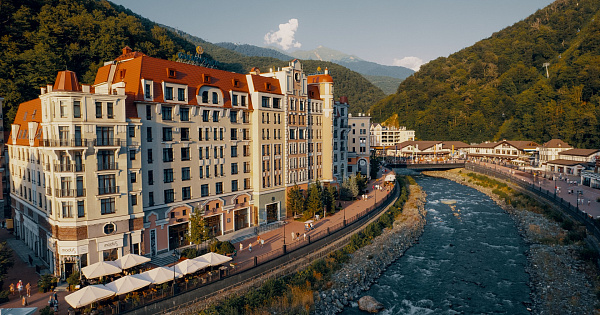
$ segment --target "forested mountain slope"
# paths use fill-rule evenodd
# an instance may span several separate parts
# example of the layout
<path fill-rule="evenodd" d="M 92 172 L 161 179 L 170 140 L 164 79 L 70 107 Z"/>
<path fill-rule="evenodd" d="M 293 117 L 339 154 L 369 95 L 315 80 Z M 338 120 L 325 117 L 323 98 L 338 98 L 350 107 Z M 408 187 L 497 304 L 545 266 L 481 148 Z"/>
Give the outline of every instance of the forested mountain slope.
<path fill-rule="evenodd" d="M 8 127 L 14 119 L 18 105 L 22 102 L 36 98 L 39 94 L 39 87 L 54 82 L 58 71 L 68 69 L 76 72 L 82 83 L 92 83 L 98 68 L 106 61 L 113 60 L 121 54 L 121 49 L 126 46 L 154 57 L 174 60 L 179 51 L 194 52 L 196 43 L 172 30 L 167 29 L 124 8 L 103 0 L 0 0 L 0 96 L 5 98 L 3 109 L 5 115 L 4 126 Z M 348 95 L 352 111 L 365 111 L 374 103 L 384 97 L 384 93 L 358 74 L 338 65 L 325 62 L 305 62 L 305 69 L 309 72 L 315 72 L 318 66 L 329 67 L 336 82 L 336 96 Z M 197 39 L 202 42 L 206 52 L 203 56 L 207 58 L 217 60 L 221 69 L 226 70 L 247 73 L 251 67 L 256 66 L 267 72 L 269 67 L 279 67 L 286 66 L 287 62 L 265 57 L 247 57 L 240 54 Z"/>
<path fill-rule="evenodd" d="M 370 109 L 375 121 L 382 121 L 395 113 L 399 114 L 401 124 L 415 129 L 417 138 L 427 140 L 460 140 L 471 142 L 499 139 L 546 141 L 552 138 L 561 138 L 578 147 L 599 147 L 600 141 L 600 0 L 559 0 L 535 13 L 526 19 L 446 58 L 438 58 L 421 67 L 419 71 L 401 83 L 397 93 L 388 97 L 375 105 Z M 545 63 L 548 63 L 548 79 L 546 75 Z"/>

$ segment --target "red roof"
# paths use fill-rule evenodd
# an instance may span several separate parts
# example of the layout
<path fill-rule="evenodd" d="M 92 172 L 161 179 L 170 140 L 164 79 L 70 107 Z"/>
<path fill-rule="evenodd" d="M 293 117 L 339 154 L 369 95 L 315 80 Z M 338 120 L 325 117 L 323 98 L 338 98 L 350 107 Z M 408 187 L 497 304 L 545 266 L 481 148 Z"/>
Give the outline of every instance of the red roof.
<path fill-rule="evenodd" d="M 333 78 L 328 74 L 320 74 L 316 75 L 311 75 L 307 77 L 308 79 L 308 84 L 322 83 L 325 82 L 333 82 Z"/>
<path fill-rule="evenodd" d="M 543 146 L 547 148 L 572 148 L 572 146 L 571 146 L 562 140 L 560 139 L 552 139 L 544 144 Z"/>
<path fill-rule="evenodd" d="M 310 99 L 321 99 L 319 86 L 315 85 L 308 85 L 308 95 Z"/>
<path fill-rule="evenodd" d="M 67 70 L 63 71 L 59 71 L 55 83 L 52 90 L 59 91 L 81 91 L 81 88 L 77 79 L 75 72 Z"/>
<path fill-rule="evenodd" d="M 13 124 L 20 126 L 18 134 L 16 138 L 16 143 L 12 143 L 12 131 L 8 139 L 7 144 L 19 145 L 24 146 L 29 146 L 29 139 L 28 122 L 38 122 L 34 146 L 39 146 L 39 142 L 42 137 L 41 116 L 41 100 L 37 98 L 20 104 Z"/>

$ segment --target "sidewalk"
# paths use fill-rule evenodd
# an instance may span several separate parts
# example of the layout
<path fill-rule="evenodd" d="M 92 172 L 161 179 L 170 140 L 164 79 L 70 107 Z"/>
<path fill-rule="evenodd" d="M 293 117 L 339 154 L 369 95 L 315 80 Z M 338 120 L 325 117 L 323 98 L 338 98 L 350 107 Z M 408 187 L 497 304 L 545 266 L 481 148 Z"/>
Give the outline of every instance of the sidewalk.
<path fill-rule="evenodd" d="M 11 283 L 16 284 L 20 279 L 25 286 L 29 282 L 31 286 L 31 297 L 28 298 L 28 307 L 37 307 L 38 309 L 35 314 L 39 314 L 40 309 L 48 306 L 48 299 L 52 293 L 39 293 L 37 282 L 40 277 L 35 270 L 35 264 L 44 265 L 25 244 L 22 240 L 16 240 L 14 236 L 6 229 L 0 229 L 0 241 L 6 241 L 13 251 L 14 265 L 8 272 L 3 285 L 2 290 L 8 290 Z M 0 308 L 22 308 L 22 302 L 19 296 L 18 291 L 16 294 L 9 296 L 9 302 L 0 304 Z M 59 300 L 59 314 L 67 314 L 68 305 L 63 298 L 70 292 L 57 292 Z M 30 266 L 28 262 L 28 254 L 32 257 L 34 262 L 34 266 Z M 24 289 L 23 294 L 26 294 Z"/>
<path fill-rule="evenodd" d="M 557 195 L 574 206 L 577 206 L 577 191 L 583 191 L 579 198 L 583 198 L 583 204 L 579 204 L 579 209 L 590 215 L 594 218 L 598 218 L 600 215 L 600 202 L 596 202 L 600 196 L 600 190 L 582 185 L 576 185 L 568 184 L 564 179 L 562 180 L 557 179 L 556 181 L 538 176 L 534 176 L 529 173 L 504 166 L 495 164 L 480 162 L 474 164 L 476 164 L 484 166 L 491 169 L 494 169 L 503 173 L 511 175 L 518 179 L 530 184 L 534 184 L 536 188 L 541 186 L 542 190 L 547 190 L 551 193 L 555 193 L 555 187 L 559 187 Z M 569 194 L 567 190 L 573 190 L 574 194 Z M 588 200 L 590 201 L 588 206 Z"/>

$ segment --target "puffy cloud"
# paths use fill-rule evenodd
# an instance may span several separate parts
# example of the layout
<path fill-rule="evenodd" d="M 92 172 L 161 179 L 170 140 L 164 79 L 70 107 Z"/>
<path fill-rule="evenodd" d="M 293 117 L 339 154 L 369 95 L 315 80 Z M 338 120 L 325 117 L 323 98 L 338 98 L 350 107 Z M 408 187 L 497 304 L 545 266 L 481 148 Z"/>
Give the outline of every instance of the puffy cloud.
<path fill-rule="evenodd" d="M 412 70 L 417 71 L 419 70 L 420 66 L 424 64 L 423 60 L 420 58 L 412 56 L 408 56 L 410 57 L 405 57 L 401 59 L 394 58 L 393 63 L 391 63 L 395 66 L 400 66 L 412 69 Z"/>
<path fill-rule="evenodd" d="M 276 44 L 280 46 L 284 50 L 288 50 L 293 47 L 293 48 L 297 48 L 301 47 L 301 43 L 297 42 L 294 37 L 296 32 L 298 28 L 298 19 L 290 19 L 287 23 L 283 24 L 279 24 L 279 31 L 270 31 L 269 33 L 265 34 L 264 39 L 266 44 Z"/>

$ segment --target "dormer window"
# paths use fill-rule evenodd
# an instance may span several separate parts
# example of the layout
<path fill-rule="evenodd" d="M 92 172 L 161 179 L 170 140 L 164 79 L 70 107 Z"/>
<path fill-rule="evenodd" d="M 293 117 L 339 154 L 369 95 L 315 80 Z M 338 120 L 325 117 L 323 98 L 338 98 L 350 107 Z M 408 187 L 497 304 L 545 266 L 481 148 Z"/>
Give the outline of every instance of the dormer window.
<path fill-rule="evenodd" d="M 271 89 L 271 83 L 267 82 L 265 84 L 265 89 L 268 91 L 272 90 Z"/>
<path fill-rule="evenodd" d="M 239 88 L 241 85 L 239 80 L 237 79 L 233 79 L 233 86 L 237 88 Z"/>
<path fill-rule="evenodd" d="M 126 71 L 126 69 L 122 69 L 119 71 L 119 75 L 120 79 L 124 79 Z"/>
<path fill-rule="evenodd" d="M 173 87 L 165 87 L 165 100 L 173 100 Z"/>
<path fill-rule="evenodd" d="M 209 99 L 208 95 L 208 91 L 203 91 L 202 94 L 202 103 L 208 103 Z"/>
<path fill-rule="evenodd" d="M 168 78 L 170 78 L 175 79 L 176 77 L 176 70 L 174 69 L 167 69 L 167 74 Z"/>
<path fill-rule="evenodd" d="M 214 92 L 212 92 L 212 103 L 214 104 L 218 104 L 219 102 L 219 100 L 218 93 Z"/>
<path fill-rule="evenodd" d="M 206 83 L 210 83 L 211 81 L 211 77 L 208 75 L 207 74 L 203 74 L 203 82 Z"/>
<path fill-rule="evenodd" d="M 178 101 L 184 101 L 186 100 L 185 89 L 186 88 L 178 88 Z"/>
<path fill-rule="evenodd" d="M 145 98 L 149 99 L 150 97 L 151 99 L 151 93 L 150 89 L 151 85 L 148 83 L 146 83 L 145 86 Z"/>

